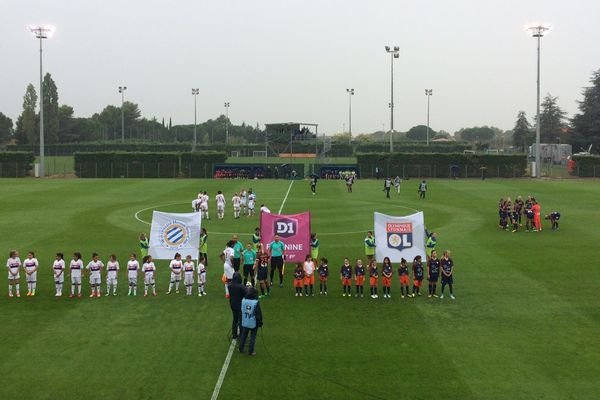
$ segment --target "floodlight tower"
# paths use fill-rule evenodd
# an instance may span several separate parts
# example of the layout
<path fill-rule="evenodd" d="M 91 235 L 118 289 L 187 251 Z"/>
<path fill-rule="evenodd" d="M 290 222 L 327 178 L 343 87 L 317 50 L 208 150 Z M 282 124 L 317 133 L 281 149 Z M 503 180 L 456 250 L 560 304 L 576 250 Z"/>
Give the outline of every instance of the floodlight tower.
<path fill-rule="evenodd" d="M 43 39 L 51 38 L 55 30 L 54 26 L 46 25 L 30 25 L 27 29 L 34 35 L 36 39 L 39 39 L 40 51 L 39 49 L 40 57 L 40 88 L 39 92 L 40 100 L 40 160 L 39 177 L 45 177 L 45 158 L 44 135 L 43 90 L 43 69 L 42 58 L 43 50 L 42 45 Z"/>
<path fill-rule="evenodd" d="M 394 59 L 399 59 L 399 47 L 395 45 L 392 49 L 390 46 L 385 46 L 386 52 L 390 54 L 391 58 L 391 99 L 389 104 L 390 110 L 390 152 L 393 152 L 393 143 L 394 121 L 394 107 L 393 84 L 393 65 Z"/>
<path fill-rule="evenodd" d="M 196 151 L 197 139 L 197 96 L 199 93 L 199 88 L 192 88 L 192 94 L 194 97 L 194 131 L 193 142 L 192 151 Z"/>
<path fill-rule="evenodd" d="M 535 38 L 537 38 L 537 92 L 536 115 L 536 133 L 535 156 L 535 162 L 536 166 L 535 171 L 535 177 L 540 178 L 541 176 L 541 168 L 540 161 L 541 163 L 540 150 L 540 52 L 541 38 L 553 27 L 550 25 L 536 24 L 526 25 L 526 30 Z"/>
<path fill-rule="evenodd" d="M 425 89 L 425 94 L 427 97 L 427 145 L 429 145 L 430 122 L 430 98 L 432 95 L 432 89 Z"/>
<path fill-rule="evenodd" d="M 353 143 L 352 142 L 352 96 L 353 96 L 355 92 L 353 88 L 351 89 L 346 89 L 347 92 L 349 96 L 349 144 Z"/>
<path fill-rule="evenodd" d="M 124 93 L 127 88 L 126 86 L 120 86 L 119 85 L 118 90 L 121 95 L 122 100 L 121 111 L 121 115 L 122 135 L 122 143 L 124 143 L 124 139 L 125 135 L 124 130 Z"/>
<path fill-rule="evenodd" d="M 226 112 L 226 146 L 228 146 L 229 142 L 229 122 L 228 111 L 230 106 L 230 102 L 225 102 L 224 105 Z"/>

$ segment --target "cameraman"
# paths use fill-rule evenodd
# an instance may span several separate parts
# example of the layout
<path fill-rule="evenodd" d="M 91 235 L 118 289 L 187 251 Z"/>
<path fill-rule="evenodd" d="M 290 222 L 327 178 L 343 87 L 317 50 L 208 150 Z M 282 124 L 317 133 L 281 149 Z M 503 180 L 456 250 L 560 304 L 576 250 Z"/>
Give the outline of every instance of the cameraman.
<path fill-rule="evenodd" d="M 256 289 L 252 287 L 250 287 L 246 296 L 242 301 L 241 306 L 242 321 L 241 326 L 241 331 L 239 349 L 240 353 L 243 353 L 246 340 L 250 333 L 249 350 L 249 355 L 252 356 L 256 355 L 254 349 L 258 328 L 263 326 L 262 313 L 258 298 L 258 293 Z"/>

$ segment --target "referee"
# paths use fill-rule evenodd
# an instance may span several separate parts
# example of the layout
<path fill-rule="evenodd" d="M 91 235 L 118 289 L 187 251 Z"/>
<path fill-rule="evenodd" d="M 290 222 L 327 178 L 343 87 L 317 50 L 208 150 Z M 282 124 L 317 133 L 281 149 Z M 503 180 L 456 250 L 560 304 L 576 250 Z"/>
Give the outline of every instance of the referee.
<path fill-rule="evenodd" d="M 273 281 L 275 270 L 278 269 L 280 284 L 278 285 L 282 288 L 283 284 L 284 260 L 285 256 L 285 244 L 280 241 L 279 235 L 275 235 L 273 240 L 268 246 L 268 252 L 271 260 L 271 264 L 270 277 L 271 286 L 273 286 Z"/>

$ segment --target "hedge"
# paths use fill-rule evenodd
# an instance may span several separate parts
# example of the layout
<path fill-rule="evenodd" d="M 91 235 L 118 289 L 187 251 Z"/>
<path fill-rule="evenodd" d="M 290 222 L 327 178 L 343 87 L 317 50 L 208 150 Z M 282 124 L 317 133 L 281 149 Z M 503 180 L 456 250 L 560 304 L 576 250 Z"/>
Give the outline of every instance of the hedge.
<path fill-rule="evenodd" d="M 81 178 L 173 178 L 177 177 L 194 178 L 211 178 L 213 164 L 225 161 L 226 157 L 225 153 L 219 153 L 215 152 L 207 153 L 196 152 L 192 153 L 162 152 L 158 153 L 142 152 L 82 152 L 74 154 L 75 173 Z"/>
<path fill-rule="evenodd" d="M 33 164 L 35 157 L 32 152 L 27 152 L 22 151 L 18 152 L 0 152 L 0 177 L 22 177 L 29 176 L 33 168 Z"/>
<path fill-rule="evenodd" d="M 426 177 L 447 178 L 452 177 L 453 167 L 457 177 L 480 177 L 484 175 L 488 177 L 522 177 L 526 174 L 527 158 L 525 154 L 501 155 L 486 154 L 484 155 L 455 153 L 451 154 L 413 153 L 366 153 L 357 155 L 357 159 L 362 178 L 375 177 L 375 167 L 380 167 L 381 175 L 393 177 L 397 175 L 404 178 L 414 177 L 419 178 Z"/>
<path fill-rule="evenodd" d="M 575 161 L 575 174 L 580 177 L 600 177 L 600 156 L 573 156 L 573 160 Z"/>

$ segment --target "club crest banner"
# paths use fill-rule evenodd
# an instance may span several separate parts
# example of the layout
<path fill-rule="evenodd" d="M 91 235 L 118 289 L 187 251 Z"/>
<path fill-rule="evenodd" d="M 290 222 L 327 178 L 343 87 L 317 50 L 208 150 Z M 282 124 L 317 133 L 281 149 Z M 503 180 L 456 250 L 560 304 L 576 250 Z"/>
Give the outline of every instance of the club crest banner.
<path fill-rule="evenodd" d="M 310 254 L 310 237 L 311 231 L 310 216 L 310 212 L 306 212 L 292 215 L 281 215 L 262 212 L 260 217 L 261 241 L 263 249 L 267 249 L 268 244 L 272 242 L 275 235 L 279 235 L 280 239 L 285 245 L 286 262 L 300 262 L 304 261 L 307 254 Z"/>
<path fill-rule="evenodd" d="M 149 241 L 149 253 L 153 258 L 166 260 L 173 259 L 175 253 L 180 253 L 184 259 L 187 255 L 191 255 L 194 260 L 198 260 L 199 250 L 199 243 L 201 223 L 201 217 L 200 213 L 166 213 L 154 210 L 152 220 L 151 231 Z"/>
<path fill-rule="evenodd" d="M 375 212 L 374 215 L 374 227 L 376 247 L 376 262 L 383 262 L 384 257 L 389 257 L 392 262 L 400 262 L 401 258 L 405 258 L 410 263 L 417 255 L 421 255 L 425 261 L 425 246 L 424 213 L 420 212 L 406 216 L 400 217 L 391 216 Z"/>

